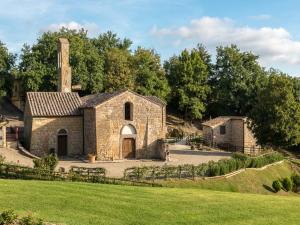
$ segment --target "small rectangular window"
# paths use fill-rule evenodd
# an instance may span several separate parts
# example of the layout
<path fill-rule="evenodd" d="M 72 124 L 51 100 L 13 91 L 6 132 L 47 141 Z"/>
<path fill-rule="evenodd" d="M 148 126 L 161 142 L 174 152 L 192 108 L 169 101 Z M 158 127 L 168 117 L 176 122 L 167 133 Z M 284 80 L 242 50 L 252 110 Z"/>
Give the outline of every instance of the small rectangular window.
<path fill-rule="evenodd" d="M 128 102 L 126 102 L 125 105 L 125 120 L 132 120 L 132 114 L 133 116 L 132 110 L 133 106 L 132 103 Z"/>
<path fill-rule="evenodd" d="M 222 135 L 226 134 L 226 126 L 220 126 L 220 134 Z"/>

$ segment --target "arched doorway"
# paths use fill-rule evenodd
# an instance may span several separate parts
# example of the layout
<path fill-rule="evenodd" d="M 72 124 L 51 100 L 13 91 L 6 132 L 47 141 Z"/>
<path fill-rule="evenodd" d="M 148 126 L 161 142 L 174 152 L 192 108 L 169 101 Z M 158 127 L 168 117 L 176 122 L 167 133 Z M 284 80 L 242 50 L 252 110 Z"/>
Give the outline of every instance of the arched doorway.
<path fill-rule="evenodd" d="M 65 129 L 61 129 L 58 131 L 57 138 L 57 155 L 60 156 L 66 156 L 68 152 L 68 138 L 67 131 Z"/>
<path fill-rule="evenodd" d="M 131 125 L 127 125 L 123 127 L 121 131 L 122 139 L 122 157 L 125 158 L 135 158 L 136 156 L 136 140 L 135 142 L 136 134 L 136 129 Z"/>

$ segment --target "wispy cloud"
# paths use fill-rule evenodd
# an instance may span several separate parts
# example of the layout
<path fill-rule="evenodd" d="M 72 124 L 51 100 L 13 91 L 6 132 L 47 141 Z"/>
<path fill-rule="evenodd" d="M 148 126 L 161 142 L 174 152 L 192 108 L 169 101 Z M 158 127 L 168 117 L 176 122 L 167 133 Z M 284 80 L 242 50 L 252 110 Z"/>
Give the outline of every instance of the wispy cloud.
<path fill-rule="evenodd" d="M 58 31 L 63 27 L 74 30 L 79 30 L 83 28 L 84 29 L 88 31 L 89 35 L 93 36 L 97 35 L 100 31 L 100 29 L 96 23 L 85 22 L 83 23 L 78 23 L 74 21 L 70 21 L 72 22 L 65 23 L 51 24 L 48 26 L 42 29 L 43 33 L 45 31 L 52 31 L 50 32 Z"/>
<path fill-rule="evenodd" d="M 203 43 L 209 47 L 213 47 L 221 45 L 237 44 L 242 50 L 251 51 L 260 55 L 263 62 L 270 63 L 282 63 L 292 65 L 296 65 L 300 63 L 300 41 L 294 40 L 290 33 L 282 27 L 276 28 L 266 27 L 258 28 L 254 28 L 246 26 L 237 26 L 235 22 L 228 18 L 202 17 L 202 18 L 193 20 L 187 25 L 179 27 L 165 28 L 161 28 L 153 27 L 151 32 L 154 36 L 167 39 L 171 38 L 185 42 L 191 41 Z"/>
<path fill-rule="evenodd" d="M 268 20 L 272 18 L 272 16 L 268 14 L 258 14 L 260 15 L 256 15 L 250 16 L 251 19 L 258 20 Z"/>

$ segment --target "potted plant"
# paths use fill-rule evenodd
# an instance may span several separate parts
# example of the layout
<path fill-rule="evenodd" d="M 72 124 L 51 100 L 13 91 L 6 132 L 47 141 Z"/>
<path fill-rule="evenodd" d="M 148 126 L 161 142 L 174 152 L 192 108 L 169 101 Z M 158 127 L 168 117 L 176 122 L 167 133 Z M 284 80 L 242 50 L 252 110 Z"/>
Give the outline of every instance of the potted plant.
<path fill-rule="evenodd" d="M 95 163 L 96 159 L 96 155 L 94 151 L 93 153 L 89 153 L 88 155 L 88 159 L 89 163 Z"/>

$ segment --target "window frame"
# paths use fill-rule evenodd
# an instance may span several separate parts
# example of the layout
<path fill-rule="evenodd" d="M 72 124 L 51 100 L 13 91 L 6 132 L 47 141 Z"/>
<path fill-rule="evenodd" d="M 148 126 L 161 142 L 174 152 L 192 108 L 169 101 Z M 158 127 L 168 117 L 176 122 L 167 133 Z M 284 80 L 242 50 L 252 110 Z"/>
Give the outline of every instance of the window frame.
<path fill-rule="evenodd" d="M 129 102 L 125 102 L 124 107 L 124 120 L 128 121 L 132 121 L 133 119 L 133 105 L 132 103 L 128 101 Z"/>
<path fill-rule="evenodd" d="M 221 125 L 219 131 L 221 136 L 222 135 L 226 135 L 226 126 L 225 125 Z"/>

